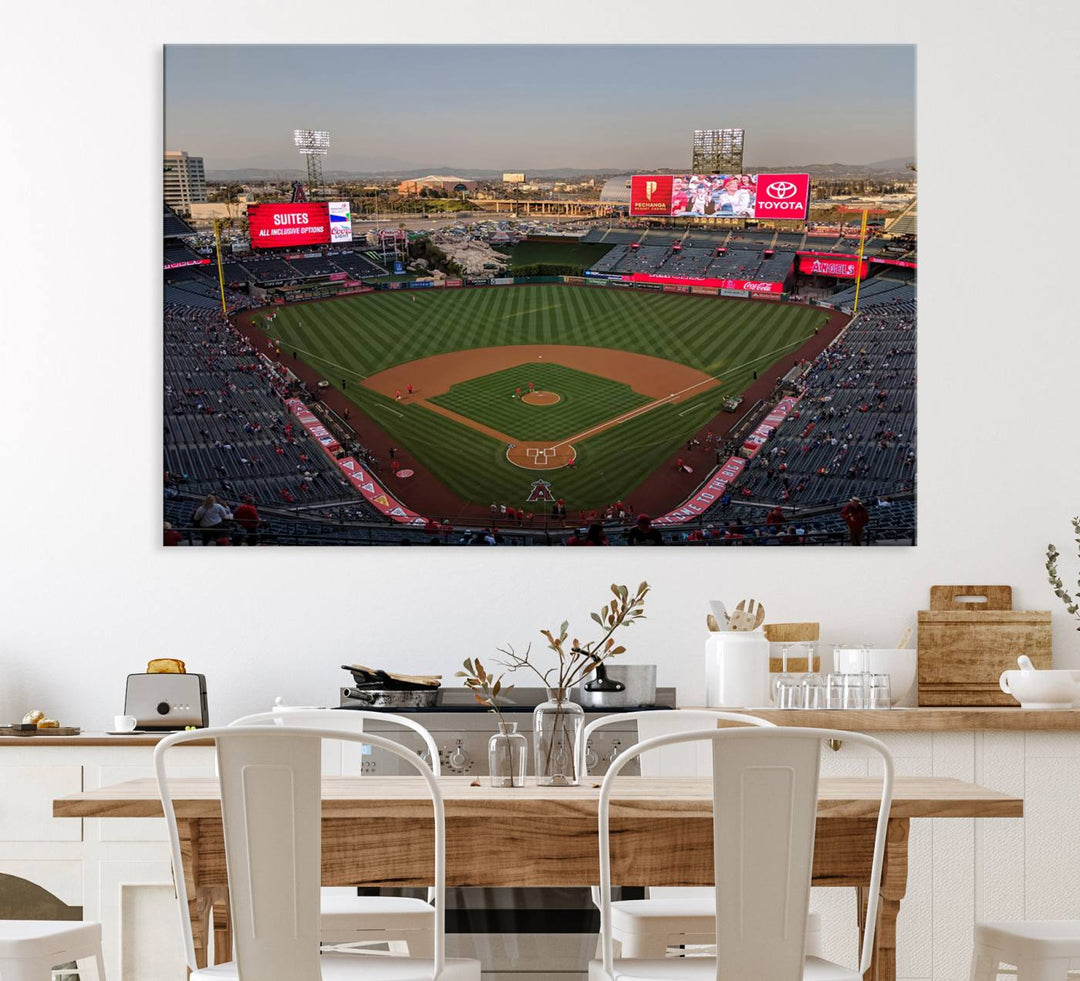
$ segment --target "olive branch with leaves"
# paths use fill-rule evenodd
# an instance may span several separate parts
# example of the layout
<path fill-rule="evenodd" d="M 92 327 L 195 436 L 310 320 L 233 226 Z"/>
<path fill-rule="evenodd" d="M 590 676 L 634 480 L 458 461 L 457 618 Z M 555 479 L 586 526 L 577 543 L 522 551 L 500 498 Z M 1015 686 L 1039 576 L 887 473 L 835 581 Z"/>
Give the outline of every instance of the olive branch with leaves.
<path fill-rule="evenodd" d="M 647 582 L 641 582 L 632 596 L 625 585 L 611 584 L 610 590 L 614 598 L 590 616 L 604 631 L 599 639 L 584 644 L 575 636 L 566 646 L 569 636 L 569 621 L 563 621 L 556 637 L 551 630 L 544 629 L 539 632 L 547 639 L 547 648 L 556 654 L 559 663 L 542 672 L 531 659 L 531 644 L 522 655 L 511 645 L 497 649 L 504 659 L 496 662 L 510 671 L 521 669 L 531 670 L 541 681 L 546 688 L 568 689 L 581 681 L 606 660 L 625 652 L 625 646 L 616 646 L 613 636 L 621 627 L 628 627 L 645 617 L 644 609 L 646 596 L 651 589 Z M 551 679 L 553 672 L 557 673 L 555 683 Z"/>
<path fill-rule="evenodd" d="M 505 722 L 497 702 L 498 697 L 507 693 L 513 689 L 513 685 L 504 686 L 502 682 L 505 672 L 496 678 L 484 668 L 479 658 L 468 658 L 463 663 L 464 670 L 455 672 L 455 677 L 465 677 L 464 686 L 471 690 L 476 701 L 482 705 L 488 706 L 488 710 L 495 714 L 500 724 Z"/>
<path fill-rule="evenodd" d="M 1050 544 L 1047 550 L 1047 561 L 1045 567 L 1047 571 L 1048 579 L 1055 595 L 1062 601 L 1068 614 L 1080 621 L 1080 576 L 1077 581 L 1078 591 L 1073 595 L 1066 589 L 1058 571 L 1058 562 L 1060 554 L 1054 545 Z M 1073 517 L 1071 521 L 1073 527 L 1078 554 L 1080 554 L 1080 517 Z"/>

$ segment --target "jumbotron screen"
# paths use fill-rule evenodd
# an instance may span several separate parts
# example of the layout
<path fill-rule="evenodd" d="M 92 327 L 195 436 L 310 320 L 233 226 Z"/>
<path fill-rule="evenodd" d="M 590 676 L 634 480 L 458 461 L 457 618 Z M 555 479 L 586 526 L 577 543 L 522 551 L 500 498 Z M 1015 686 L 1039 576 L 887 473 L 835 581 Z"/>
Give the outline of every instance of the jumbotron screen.
<path fill-rule="evenodd" d="M 786 174 L 720 175 L 632 175 L 630 216 L 645 217 L 738 218 L 805 220 L 808 214 L 810 180 L 808 174 Z"/>
<path fill-rule="evenodd" d="M 310 202 L 295 204 L 252 204 L 248 208 L 250 242 L 253 248 L 302 247 L 352 242 L 351 208 L 349 202 Z"/>

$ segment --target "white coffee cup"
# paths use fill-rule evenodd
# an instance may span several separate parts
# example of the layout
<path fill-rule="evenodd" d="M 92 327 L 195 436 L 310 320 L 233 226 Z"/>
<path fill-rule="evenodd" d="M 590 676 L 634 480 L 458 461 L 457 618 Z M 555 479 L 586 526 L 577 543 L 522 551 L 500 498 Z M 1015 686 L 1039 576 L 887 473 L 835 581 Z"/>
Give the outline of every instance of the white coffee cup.
<path fill-rule="evenodd" d="M 118 715 L 114 717 L 114 731 L 119 732 L 133 732 L 136 728 L 138 721 L 137 717 L 132 715 Z"/>

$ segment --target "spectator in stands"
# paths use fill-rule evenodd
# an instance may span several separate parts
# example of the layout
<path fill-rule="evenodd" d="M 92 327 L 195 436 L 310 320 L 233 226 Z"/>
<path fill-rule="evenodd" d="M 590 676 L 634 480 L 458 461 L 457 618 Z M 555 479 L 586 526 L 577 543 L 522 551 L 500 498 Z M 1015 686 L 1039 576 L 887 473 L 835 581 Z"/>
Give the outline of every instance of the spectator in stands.
<path fill-rule="evenodd" d="M 208 494 L 194 512 L 192 518 L 192 524 L 202 531 L 203 546 L 213 544 L 223 531 L 225 523 L 232 519 L 232 514 L 217 498 L 214 494 Z"/>
<path fill-rule="evenodd" d="M 864 531 L 869 521 L 869 512 L 858 497 L 852 497 L 848 503 L 841 509 L 841 517 L 849 529 L 849 539 L 852 545 L 860 546 L 864 544 Z"/>
<path fill-rule="evenodd" d="M 245 544 L 253 546 L 259 544 L 259 531 L 260 519 L 253 498 L 249 495 L 245 495 L 241 503 L 236 509 L 233 516 L 237 524 L 245 533 Z"/>
<path fill-rule="evenodd" d="M 586 532 L 581 529 L 567 540 L 567 545 L 580 546 L 605 546 L 609 544 L 609 540 L 604 533 L 602 525 L 598 523 L 591 524 Z"/>
<path fill-rule="evenodd" d="M 628 544 L 632 546 L 643 545 L 662 545 L 663 541 L 661 533 L 651 525 L 651 518 L 645 514 L 639 514 L 635 527 L 630 530 L 627 535 Z"/>
<path fill-rule="evenodd" d="M 163 541 L 163 546 L 179 546 L 183 539 L 181 532 L 174 528 L 171 523 L 166 521 L 164 522 Z"/>

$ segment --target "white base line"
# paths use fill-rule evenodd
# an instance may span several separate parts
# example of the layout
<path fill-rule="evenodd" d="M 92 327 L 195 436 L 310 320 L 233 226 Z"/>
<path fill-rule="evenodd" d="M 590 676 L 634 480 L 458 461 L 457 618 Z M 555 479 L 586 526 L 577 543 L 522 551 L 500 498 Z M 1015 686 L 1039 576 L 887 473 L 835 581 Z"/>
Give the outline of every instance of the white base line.
<path fill-rule="evenodd" d="M 716 375 L 702 380 L 680 391 L 654 401 L 614 419 L 600 424 L 573 436 L 568 439 L 553 445 L 556 449 L 573 442 L 582 440 L 595 432 L 612 428 L 678 398 L 683 395 L 705 384 L 720 380 L 720 376 Z M 743 364 L 732 367 L 732 371 L 747 367 L 772 356 L 798 347 L 805 343 L 807 338 L 798 341 L 767 353 Z"/>
<path fill-rule="evenodd" d="M 391 412 L 400 417 L 404 417 L 402 413 L 388 406 L 386 406 L 379 404 L 377 404 L 372 407 L 376 408 Z"/>

